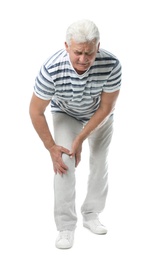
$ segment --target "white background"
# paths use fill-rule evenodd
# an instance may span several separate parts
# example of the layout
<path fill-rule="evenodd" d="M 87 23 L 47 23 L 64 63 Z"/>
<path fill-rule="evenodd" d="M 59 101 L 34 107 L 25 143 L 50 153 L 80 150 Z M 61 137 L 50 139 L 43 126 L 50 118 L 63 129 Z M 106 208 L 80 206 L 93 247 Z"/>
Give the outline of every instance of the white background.
<path fill-rule="evenodd" d="M 152 131 L 151 122 L 151 65 L 152 57 L 151 48 L 152 44 L 151 29 L 152 22 L 150 1 L 131 0 L 125 1 L 116 0 L 72 1 L 67 0 L 63 1 L 39 0 L 21 1 L 17 0 L 11 1 L 1 1 L 0 12 L 0 33 L 1 37 L 0 44 L 0 132 L 0 259 L 30 260 L 69 259 L 87 257 L 93 258 L 122 260 L 135 259 L 152 259 L 151 244 L 152 220 L 151 204 L 152 192 L 151 175 L 152 171 L 151 162 Z M 113 53 L 120 59 L 123 68 L 122 87 L 115 113 L 115 130 L 111 147 L 109 161 L 109 191 L 106 208 L 101 218 L 103 222 L 108 228 L 109 232 L 106 236 L 97 236 L 82 227 L 82 218 L 80 212 L 80 208 L 86 193 L 88 170 L 88 155 L 87 142 L 85 142 L 82 157 L 82 161 L 77 170 L 76 176 L 77 180 L 76 193 L 77 193 L 76 206 L 78 217 L 78 223 L 75 235 L 75 242 L 72 249 L 64 251 L 56 249 L 54 245 L 57 234 L 53 213 L 53 173 L 50 157 L 35 132 L 30 121 L 28 109 L 35 78 L 42 63 L 55 51 L 64 47 L 65 33 L 67 26 L 74 21 L 82 18 L 92 19 L 98 25 L 101 35 L 101 47 Z M 51 128 L 51 114 L 47 111 L 48 120 Z"/>

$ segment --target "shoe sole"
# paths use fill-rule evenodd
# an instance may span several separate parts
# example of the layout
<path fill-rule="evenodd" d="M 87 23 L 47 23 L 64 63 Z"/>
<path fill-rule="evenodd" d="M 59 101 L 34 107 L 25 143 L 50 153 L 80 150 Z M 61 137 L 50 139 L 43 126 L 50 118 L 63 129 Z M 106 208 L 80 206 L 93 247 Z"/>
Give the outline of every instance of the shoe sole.
<path fill-rule="evenodd" d="M 100 235 L 106 235 L 107 233 L 107 231 L 106 230 L 102 232 L 95 232 L 92 230 L 90 228 L 87 224 L 83 224 L 83 227 L 87 228 L 89 231 L 95 234 Z"/>
<path fill-rule="evenodd" d="M 64 250 L 72 248 L 73 245 L 68 247 L 60 247 L 56 245 L 56 248 Z"/>

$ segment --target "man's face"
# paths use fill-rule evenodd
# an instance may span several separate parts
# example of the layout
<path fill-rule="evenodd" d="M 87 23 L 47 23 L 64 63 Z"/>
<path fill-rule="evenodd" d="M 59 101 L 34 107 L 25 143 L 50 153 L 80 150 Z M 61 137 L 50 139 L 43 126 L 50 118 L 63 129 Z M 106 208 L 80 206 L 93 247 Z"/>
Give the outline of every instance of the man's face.
<path fill-rule="evenodd" d="M 96 57 L 96 54 L 99 49 L 99 46 L 100 44 L 97 45 L 95 41 L 88 42 L 84 43 L 77 43 L 73 40 L 71 40 L 71 45 L 69 45 L 65 42 L 66 51 L 69 53 L 69 57 L 74 69 L 75 69 L 78 74 L 83 74 L 93 63 Z"/>

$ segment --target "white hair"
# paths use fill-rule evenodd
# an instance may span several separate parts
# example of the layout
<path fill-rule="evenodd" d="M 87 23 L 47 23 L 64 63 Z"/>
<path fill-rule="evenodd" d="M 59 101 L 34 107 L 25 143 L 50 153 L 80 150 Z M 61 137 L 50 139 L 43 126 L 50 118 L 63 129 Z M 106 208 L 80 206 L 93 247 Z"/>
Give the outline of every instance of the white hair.
<path fill-rule="evenodd" d="M 72 39 L 78 43 L 90 42 L 94 40 L 96 41 L 96 44 L 98 44 L 100 40 L 100 34 L 98 29 L 96 25 L 92 21 L 85 19 L 84 19 L 73 23 L 69 26 L 66 32 L 66 41 L 69 46 L 70 44 Z"/>

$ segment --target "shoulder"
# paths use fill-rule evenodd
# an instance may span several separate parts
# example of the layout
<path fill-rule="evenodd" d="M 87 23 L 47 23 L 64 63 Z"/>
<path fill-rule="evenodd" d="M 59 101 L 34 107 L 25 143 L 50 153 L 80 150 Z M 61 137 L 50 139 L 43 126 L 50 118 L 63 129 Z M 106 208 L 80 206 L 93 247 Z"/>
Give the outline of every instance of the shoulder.
<path fill-rule="evenodd" d="M 56 52 L 47 59 L 44 63 L 45 68 L 47 69 L 58 66 L 62 64 L 66 64 L 68 60 L 68 58 L 67 53 L 65 49 L 62 49 Z"/>
<path fill-rule="evenodd" d="M 111 63 L 116 64 L 120 63 L 120 62 L 117 56 L 110 52 L 104 49 L 99 49 L 99 53 L 98 51 L 96 59 L 97 60 L 100 62 Z"/>

